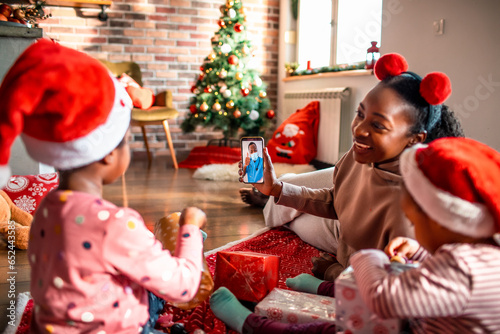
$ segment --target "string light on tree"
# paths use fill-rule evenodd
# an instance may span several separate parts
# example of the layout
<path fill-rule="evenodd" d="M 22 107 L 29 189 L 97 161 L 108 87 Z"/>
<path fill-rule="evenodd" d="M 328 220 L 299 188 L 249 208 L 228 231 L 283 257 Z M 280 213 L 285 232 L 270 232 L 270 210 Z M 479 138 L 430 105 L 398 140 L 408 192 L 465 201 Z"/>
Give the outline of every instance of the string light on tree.
<path fill-rule="evenodd" d="M 267 97 L 266 86 L 260 78 L 258 70 L 262 69 L 261 64 L 252 64 L 253 54 L 253 48 L 246 25 L 246 16 L 247 12 L 241 0 L 226 0 L 220 8 L 220 16 L 217 22 L 219 28 L 211 39 L 212 51 L 208 54 L 200 68 L 200 73 L 190 91 L 194 94 L 190 99 L 188 108 L 191 112 L 187 114 L 181 125 L 183 132 L 191 132 L 196 130 L 198 125 L 215 129 L 222 129 L 225 138 L 235 137 L 241 128 L 246 136 L 263 135 L 265 128 L 269 123 L 271 107 L 270 102 Z"/>

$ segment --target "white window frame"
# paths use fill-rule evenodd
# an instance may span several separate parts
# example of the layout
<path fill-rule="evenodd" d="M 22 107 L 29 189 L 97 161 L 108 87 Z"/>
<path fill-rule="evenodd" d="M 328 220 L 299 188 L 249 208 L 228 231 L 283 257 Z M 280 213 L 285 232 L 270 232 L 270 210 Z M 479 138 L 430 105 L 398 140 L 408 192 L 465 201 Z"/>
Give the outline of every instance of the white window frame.
<path fill-rule="evenodd" d="M 338 49 L 337 44 L 338 12 L 339 0 L 332 0 L 331 26 L 330 51 L 330 64 L 322 66 L 335 66 L 342 64 L 337 64 L 337 53 Z M 301 32 L 300 28 L 301 22 L 300 18 L 301 4 L 302 3 L 312 6 L 314 0 L 299 0 L 298 7 L 297 32 L 297 42 L 296 57 L 297 61 L 300 65 L 299 70 L 302 70 L 306 69 L 307 65 L 300 57 Z M 321 66 L 316 66 L 312 64 L 313 69 Z M 367 50 L 370 46 L 369 44 L 366 46 Z M 381 41 L 377 41 L 379 46 Z"/>

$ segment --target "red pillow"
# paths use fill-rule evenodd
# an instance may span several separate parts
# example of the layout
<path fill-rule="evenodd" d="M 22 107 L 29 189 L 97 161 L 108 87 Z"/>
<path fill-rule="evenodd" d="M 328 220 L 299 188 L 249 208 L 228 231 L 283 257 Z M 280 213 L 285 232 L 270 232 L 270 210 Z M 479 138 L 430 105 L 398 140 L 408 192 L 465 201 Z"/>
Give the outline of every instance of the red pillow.
<path fill-rule="evenodd" d="M 42 200 L 49 191 L 50 191 L 58 186 L 59 182 L 59 178 L 57 173 L 49 173 L 45 174 L 17 176 L 12 176 L 3 190 L 11 199 L 16 206 L 25 211 L 33 215 Z"/>
<path fill-rule="evenodd" d="M 197 168 L 201 167 L 205 165 L 214 164 L 232 164 L 241 161 L 241 149 L 238 147 L 236 148 L 220 146 L 204 146 L 202 147 L 197 147 L 193 148 L 189 155 L 187 159 L 178 164 L 180 168 Z"/>
<path fill-rule="evenodd" d="M 311 101 L 308 105 L 292 114 L 280 125 L 274 133 L 272 138 L 268 142 L 267 146 L 271 159 L 275 163 L 307 164 L 316 157 L 317 151 L 317 141 L 320 116 L 319 113 L 319 101 Z"/>
<path fill-rule="evenodd" d="M 128 74 L 123 73 L 118 79 L 124 86 L 127 92 L 132 100 L 134 107 L 144 109 L 149 109 L 153 105 L 154 101 L 154 94 L 152 90 L 148 88 L 144 88 L 139 85 L 134 79 L 127 75 Z"/>

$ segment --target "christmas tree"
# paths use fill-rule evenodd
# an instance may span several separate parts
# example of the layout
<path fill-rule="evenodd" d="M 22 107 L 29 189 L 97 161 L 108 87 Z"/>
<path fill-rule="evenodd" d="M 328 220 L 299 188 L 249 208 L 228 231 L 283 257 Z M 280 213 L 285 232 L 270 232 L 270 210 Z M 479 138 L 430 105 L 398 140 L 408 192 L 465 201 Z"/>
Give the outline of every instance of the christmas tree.
<path fill-rule="evenodd" d="M 269 120 L 275 116 L 267 97 L 266 88 L 253 64 L 252 46 L 246 35 L 246 9 L 240 0 L 229 0 L 219 8 L 222 14 L 218 22 L 220 28 L 211 39 L 213 49 L 208 55 L 200 68 L 201 72 L 191 90 L 195 94 L 190 100 L 190 113 L 180 126 L 184 132 L 193 132 L 198 124 L 216 129 L 222 129 L 225 138 L 235 137 L 239 128 L 243 129 L 246 135 L 261 135 Z"/>

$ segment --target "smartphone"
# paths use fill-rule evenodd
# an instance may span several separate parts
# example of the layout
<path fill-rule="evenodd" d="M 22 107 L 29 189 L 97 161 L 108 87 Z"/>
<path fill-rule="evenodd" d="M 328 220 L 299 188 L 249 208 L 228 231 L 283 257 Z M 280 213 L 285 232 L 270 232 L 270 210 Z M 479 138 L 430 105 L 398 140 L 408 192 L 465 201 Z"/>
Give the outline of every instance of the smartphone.
<path fill-rule="evenodd" d="M 241 140 L 242 168 L 243 173 L 242 175 L 244 183 L 263 183 L 264 161 L 263 155 L 264 141 L 263 137 L 242 137 Z"/>

